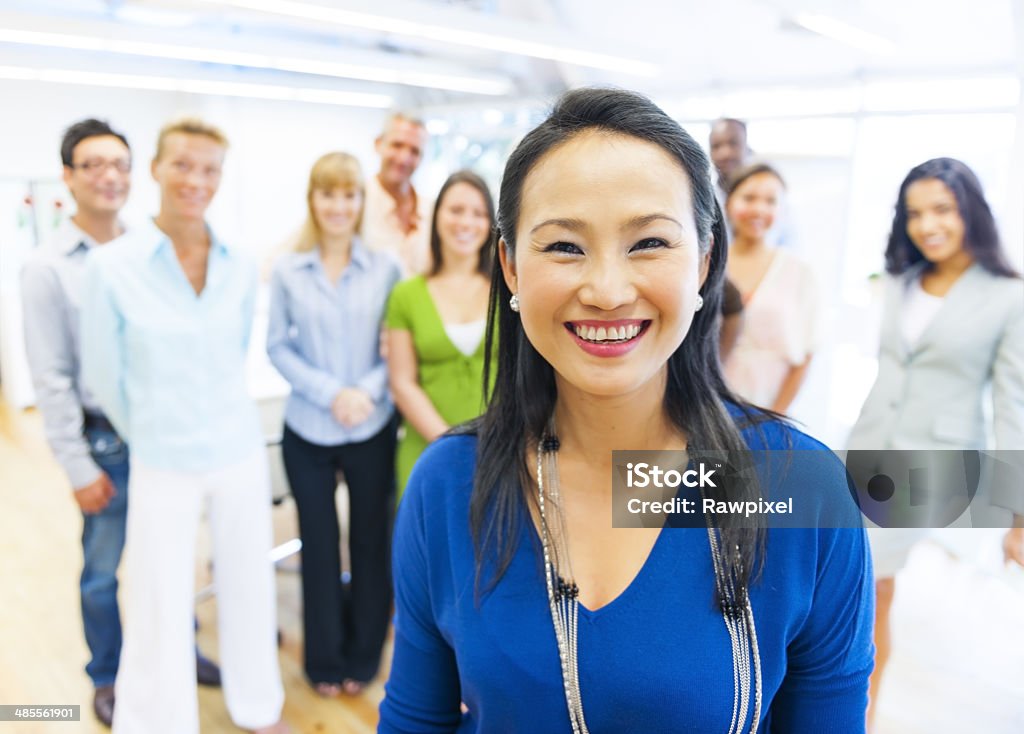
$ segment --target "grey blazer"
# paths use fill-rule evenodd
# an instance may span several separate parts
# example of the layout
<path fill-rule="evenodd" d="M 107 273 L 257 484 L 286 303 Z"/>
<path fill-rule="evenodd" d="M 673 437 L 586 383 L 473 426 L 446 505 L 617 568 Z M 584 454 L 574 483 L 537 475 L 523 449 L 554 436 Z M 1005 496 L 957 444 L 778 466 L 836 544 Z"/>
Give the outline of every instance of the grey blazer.
<path fill-rule="evenodd" d="M 919 277 L 924 265 L 918 264 L 900 278 L 887 278 L 877 378 L 850 436 L 849 449 L 977 449 L 1024 450 L 1024 280 L 993 276 L 977 264 L 972 265 L 950 289 L 935 317 L 912 348 L 908 348 L 901 334 L 902 305 L 907 284 Z M 994 447 L 989 446 L 984 406 L 985 392 L 990 383 L 992 388 Z"/>

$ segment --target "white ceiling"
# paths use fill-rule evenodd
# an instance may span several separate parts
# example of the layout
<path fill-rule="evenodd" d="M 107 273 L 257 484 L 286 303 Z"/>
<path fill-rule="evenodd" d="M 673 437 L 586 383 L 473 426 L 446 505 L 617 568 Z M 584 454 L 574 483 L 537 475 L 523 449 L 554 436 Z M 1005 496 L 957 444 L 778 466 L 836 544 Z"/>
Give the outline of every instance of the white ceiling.
<path fill-rule="evenodd" d="M 293 0 L 293 4 L 340 10 L 355 10 L 389 18 L 381 30 L 358 29 L 344 24 L 244 9 L 236 1 L 186 0 L 0 0 L 0 66 L 45 66 L 109 72 L 116 71 L 305 86 L 320 89 L 386 93 L 404 107 L 478 102 L 489 95 L 432 87 L 430 80 L 413 84 L 362 80 L 268 68 L 250 68 L 235 55 L 222 64 L 207 60 L 171 60 L 83 49 L 71 50 L 1 40 L 4 29 L 188 46 L 220 51 L 384 68 L 391 73 L 430 73 L 490 80 L 504 98 L 545 97 L 576 84 L 610 83 L 660 95 L 783 83 L 828 83 L 850 79 L 1014 73 L 1021 67 L 1014 34 L 1023 22 L 1024 0 L 621 0 Z M 892 45 L 889 53 L 866 51 L 795 26 L 799 13 L 813 13 L 841 22 Z M 559 51 L 600 53 L 616 57 L 612 70 L 494 50 L 499 38 L 545 44 L 541 57 Z M 478 47 L 417 37 L 426 25 L 452 31 L 492 34 Z M 644 62 L 653 67 L 652 75 L 618 72 L 630 62 Z M 248 0 L 250 7 L 265 2 L 284 7 L 280 0 Z M 399 28 L 399 22 L 416 21 L 412 28 Z"/>
<path fill-rule="evenodd" d="M 1020 12 L 1021 0 L 720 0 L 716 2 L 676 0 L 670 4 L 652 0 L 631 0 L 627 3 L 601 1 L 602 13 L 588 13 L 589 0 L 562 0 L 578 31 L 593 35 L 613 27 L 622 38 L 644 38 L 679 84 L 697 87 L 715 83 L 729 85 L 799 80 L 906 74 L 942 74 L 999 69 L 1012 72 L 1015 63 L 1013 1 Z M 894 42 L 892 55 L 869 53 L 794 26 L 790 20 L 802 13 L 823 14 Z"/>

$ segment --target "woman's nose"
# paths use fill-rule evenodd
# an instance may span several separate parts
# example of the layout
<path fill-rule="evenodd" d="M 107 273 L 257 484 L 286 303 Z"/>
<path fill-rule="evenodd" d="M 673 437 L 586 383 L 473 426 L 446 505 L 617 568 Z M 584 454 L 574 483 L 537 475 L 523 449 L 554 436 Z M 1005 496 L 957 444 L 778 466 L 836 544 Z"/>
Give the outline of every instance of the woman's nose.
<path fill-rule="evenodd" d="M 586 266 L 584 273 L 584 279 L 579 292 L 580 301 L 585 304 L 609 311 L 625 306 L 636 300 L 637 290 L 634 282 L 632 270 L 627 263 L 609 259 L 601 259 Z"/>

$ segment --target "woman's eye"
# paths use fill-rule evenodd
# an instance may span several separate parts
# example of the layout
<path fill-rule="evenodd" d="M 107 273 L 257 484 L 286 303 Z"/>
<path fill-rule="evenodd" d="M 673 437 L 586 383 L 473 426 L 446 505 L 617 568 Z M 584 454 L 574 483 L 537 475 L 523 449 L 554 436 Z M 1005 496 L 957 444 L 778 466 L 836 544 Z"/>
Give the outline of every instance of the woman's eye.
<path fill-rule="evenodd" d="M 545 248 L 545 252 L 553 252 L 567 254 L 581 254 L 582 250 L 576 245 L 571 243 L 559 241 L 550 245 Z"/>
<path fill-rule="evenodd" d="M 663 240 L 659 238 L 646 238 L 635 244 L 630 251 L 658 249 L 657 248 L 665 247 L 667 243 Z"/>

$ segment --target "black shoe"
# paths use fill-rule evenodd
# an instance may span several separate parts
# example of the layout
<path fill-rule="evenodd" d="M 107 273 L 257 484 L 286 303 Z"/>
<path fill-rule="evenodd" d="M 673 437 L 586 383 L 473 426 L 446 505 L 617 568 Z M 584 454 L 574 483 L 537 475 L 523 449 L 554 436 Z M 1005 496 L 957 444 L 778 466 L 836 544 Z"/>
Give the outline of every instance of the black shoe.
<path fill-rule="evenodd" d="M 197 651 L 196 656 L 197 680 L 198 684 L 213 687 L 221 687 L 221 677 L 220 670 L 217 664 Z"/>
<path fill-rule="evenodd" d="M 115 701 L 113 685 L 97 687 L 94 692 L 93 709 L 98 720 L 109 728 L 112 724 Z"/>

